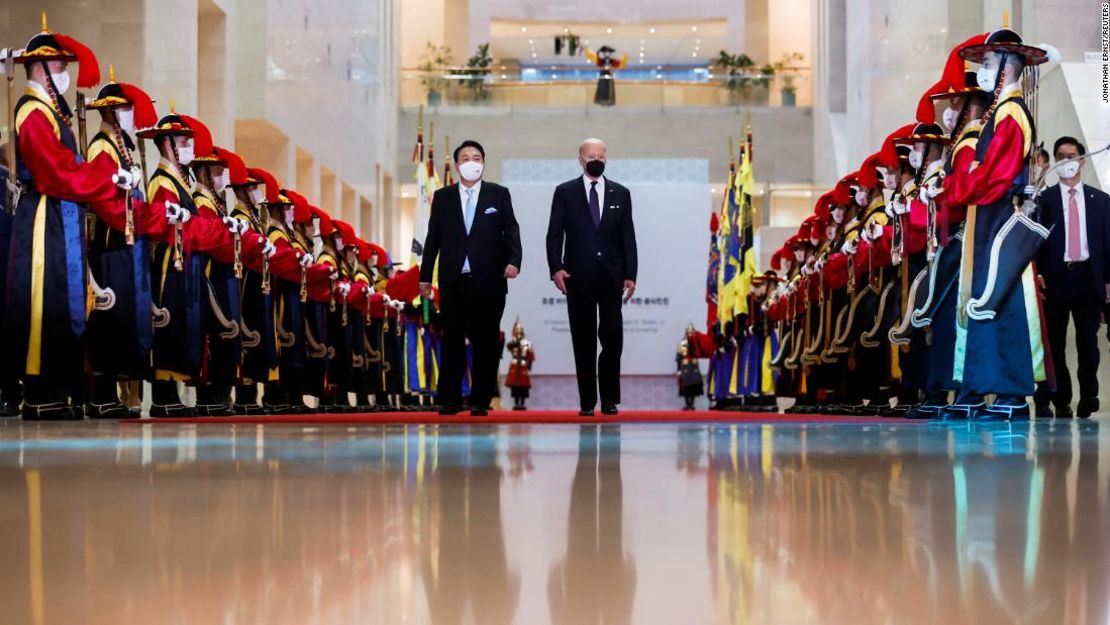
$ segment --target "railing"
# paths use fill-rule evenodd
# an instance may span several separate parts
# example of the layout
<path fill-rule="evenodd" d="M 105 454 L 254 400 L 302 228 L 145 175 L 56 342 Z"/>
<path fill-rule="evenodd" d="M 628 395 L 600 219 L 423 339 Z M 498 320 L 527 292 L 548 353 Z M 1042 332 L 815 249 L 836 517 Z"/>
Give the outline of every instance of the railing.
<path fill-rule="evenodd" d="M 428 106 L 442 108 L 577 108 L 593 106 L 597 79 L 583 79 L 583 75 L 597 74 L 589 68 L 575 67 L 517 68 L 506 70 L 475 70 L 463 68 L 436 71 L 402 70 L 401 103 L 404 107 Z M 811 106 L 812 91 L 808 69 L 795 70 L 788 74 L 765 75 L 757 73 L 727 77 L 715 75 L 707 70 L 692 73 L 639 68 L 635 67 L 615 73 L 616 107 L 682 108 L 697 107 L 768 107 Z M 669 79 L 678 75 L 683 79 Z"/>

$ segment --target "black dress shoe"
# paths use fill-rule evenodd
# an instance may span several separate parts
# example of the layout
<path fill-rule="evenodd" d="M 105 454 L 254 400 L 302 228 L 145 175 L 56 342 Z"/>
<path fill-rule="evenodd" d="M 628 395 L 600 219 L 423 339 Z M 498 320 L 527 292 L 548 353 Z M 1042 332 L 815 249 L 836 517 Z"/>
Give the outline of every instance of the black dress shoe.
<path fill-rule="evenodd" d="M 939 406 L 923 403 L 912 408 L 906 413 L 905 417 L 911 419 L 927 420 L 931 419 L 935 419 L 940 408 Z"/>
<path fill-rule="evenodd" d="M 236 415 L 255 416 L 269 415 L 270 411 L 268 407 L 256 404 L 250 404 L 244 405 L 240 404 L 236 404 L 232 407 Z"/>
<path fill-rule="evenodd" d="M 459 406 L 443 406 L 438 409 L 438 414 L 442 416 L 453 416 L 458 414 L 462 412 L 462 408 Z"/>
<path fill-rule="evenodd" d="M 17 417 L 21 416 L 21 411 L 19 405 L 4 402 L 0 404 L 0 418 L 11 417 Z"/>
<path fill-rule="evenodd" d="M 1034 410 L 1034 416 L 1039 421 L 1046 421 L 1055 418 L 1055 414 L 1051 406 L 1047 405 L 1035 405 Z"/>
<path fill-rule="evenodd" d="M 470 416 L 475 417 L 484 417 L 488 416 L 488 409 L 472 408 L 470 411 Z"/>
<path fill-rule="evenodd" d="M 90 404 L 86 406 L 85 413 L 89 419 L 102 420 L 113 420 L 133 418 L 130 410 L 121 404 L 117 403 L 103 404 Z"/>
<path fill-rule="evenodd" d="M 582 417 L 593 417 L 594 415 L 594 410 L 590 409 L 583 409 L 579 411 L 578 415 Z"/>
<path fill-rule="evenodd" d="M 1060 419 L 1072 419 L 1075 415 L 1070 406 L 1067 405 L 1063 406 L 1059 406 L 1055 408 L 1055 418 Z M 1082 403 L 1079 408 L 1082 412 Z M 1079 418 L 1087 418 L 1082 416 Z"/>
<path fill-rule="evenodd" d="M 28 421 L 68 421 L 79 420 L 72 408 L 66 404 L 59 402 L 34 406 L 25 403 L 22 409 L 22 419 Z"/>
<path fill-rule="evenodd" d="M 985 403 L 980 396 L 966 396 L 964 397 L 959 397 L 952 403 L 945 406 L 938 411 L 937 419 L 941 420 L 966 420 L 970 418 L 972 412 L 986 407 Z"/>
<path fill-rule="evenodd" d="M 227 417 L 234 416 L 235 414 L 231 406 L 223 404 L 213 404 L 209 405 L 200 405 L 196 406 L 196 415 L 200 417 Z"/>
<path fill-rule="evenodd" d="M 1030 410 L 1026 401 L 1006 398 L 999 398 L 989 408 L 983 407 L 973 410 L 970 416 L 970 420 L 983 421 L 1028 421 L 1030 417 Z"/>
<path fill-rule="evenodd" d="M 619 410 L 615 404 L 603 404 L 601 410 L 602 414 L 608 416 L 614 416 L 618 414 Z"/>
<path fill-rule="evenodd" d="M 1080 399 L 1077 408 L 1077 418 L 1084 419 L 1090 418 L 1093 414 L 1099 410 L 1099 401 L 1097 397 L 1086 397 Z"/>
<path fill-rule="evenodd" d="M 160 405 L 152 404 L 150 408 L 150 416 L 156 418 L 185 418 L 198 416 L 196 412 L 193 408 L 180 404 Z"/>

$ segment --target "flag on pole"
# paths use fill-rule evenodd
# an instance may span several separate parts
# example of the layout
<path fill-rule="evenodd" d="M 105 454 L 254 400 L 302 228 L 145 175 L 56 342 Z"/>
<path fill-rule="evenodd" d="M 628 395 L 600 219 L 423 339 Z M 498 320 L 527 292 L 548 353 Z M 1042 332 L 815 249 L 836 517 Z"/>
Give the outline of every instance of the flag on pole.
<path fill-rule="evenodd" d="M 751 195 L 754 188 L 754 183 L 751 158 L 752 149 L 750 127 L 747 132 L 747 143 L 741 149 L 741 156 L 739 168 L 736 177 L 734 196 L 736 204 L 739 223 L 738 232 L 738 262 L 737 289 L 734 301 L 734 315 L 746 315 L 750 313 L 749 306 L 752 279 L 757 273 L 754 244 L 755 224 L 755 216 L 752 207 Z"/>
<path fill-rule="evenodd" d="M 417 141 L 413 151 L 413 161 L 416 165 L 414 177 L 417 186 L 413 228 L 415 242 L 420 242 L 424 240 L 428 223 L 433 195 L 441 185 L 439 176 L 434 163 L 434 149 L 431 143 L 425 148 L 423 128 L 423 110 L 421 107 L 417 131 Z M 419 264 L 422 253 L 422 246 L 419 253 L 414 245 L 411 261 L 412 266 Z"/>
<path fill-rule="evenodd" d="M 722 205 L 721 226 L 719 233 L 719 243 L 721 254 L 721 267 L 718 291 L 718 320 L 723 331 L 726 325 L 734 319 L 737 306 L 736 299 L 738 292 L 738 280 L 741 264 L 740 235 L 740 218 L 736 190 L 736 171 L 734 166 L 730 166 L 730 173 Z"/>

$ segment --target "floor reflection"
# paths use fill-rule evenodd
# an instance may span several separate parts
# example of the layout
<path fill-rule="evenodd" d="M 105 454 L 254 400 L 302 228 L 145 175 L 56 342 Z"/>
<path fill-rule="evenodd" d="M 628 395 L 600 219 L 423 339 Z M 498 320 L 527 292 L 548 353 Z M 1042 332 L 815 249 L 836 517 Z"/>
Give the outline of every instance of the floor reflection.
<path fill-rule="evenodd" d="M 424 623 L 442 624 L 777 623 L 879 624 L 1107 622 L 1110 580 L 1109 433 L 1096 421 L 1044 425 L 857 425 L 753 424 L 712 426 L 303 427 L 32 425 L 0 421 L 0 602 L 4 623 L 265 623 L 269 624 Z"/>
<path fill-rule="evenodd" d="M 621 468 L 621 431 L 617 426 L 583 426 L 580 430 L 578 458 L 571 487 L 568 517 L 565 556 L 555 563 L 549 575 L 548 592 L 552 623 L 562 625 L 620 624 L 632 622 L 633 599 L 636 588 L 636 571 L 634 558 L 624 548 L 623 506 Z"/>

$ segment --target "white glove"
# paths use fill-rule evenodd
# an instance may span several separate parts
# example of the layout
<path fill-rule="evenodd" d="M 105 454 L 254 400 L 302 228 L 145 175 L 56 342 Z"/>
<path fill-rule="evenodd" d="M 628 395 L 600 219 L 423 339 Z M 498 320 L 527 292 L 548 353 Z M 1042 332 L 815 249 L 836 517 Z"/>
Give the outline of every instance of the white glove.
<path fill-rule="evenodd" d="M 1027 198 L 1033 198 L 1035 194 L 1036 190 L 1035 185 L 1026 185 L 1024 192 L 1024 196 Z"/>
<path fill-rule="evenodd" d="M 941 179 L 938 176 L 931 184 L 927 185 L 924 191 L 928 198 L 932 199 L 943 193 L 944 189 L 943 188 Z"/>
<path fill-rule="evenodd" d="M 324 244 L 319 234 L 317 234 L 312 237 L 313 243 L 313 253 L 317 258 L 323 253 L 324 249 Z M 317 225 L 319 222 L 317 219 L 316 221 Z"/>
<path fill-rule="evenodd" d="M 133 187 L 134 182 L 136 178 L 133 176 L 132 172 L 126 169 L 120 168 L 116 173 L 112 175 L 112 182 L 122 189 L 129 190 Z"/>
<path fill-rule="evenodd" d="M 222 220 L 224 224 L 232 234 L 241 236 L 247 232 L 247 223 L 233 217 L 224 216 Z"/>
<path fill-rule="evenodd" d="M 869 240 L 873 241 L 882 237 L 884 226 L 876 222 L 873 222 L 865 228 L 865 232 L 868 234 Z"/>
<path fill-rule="evenodd" d="M 394 309 L 399 312 L 404 309 L 404 302 L 397 300 L 391 300 L 390 305 Z"/>
<path fill-rule="evenodd" d="M 351 290 L 351 283 L 343 282 L 338 284 L 338 290 L 343 297 L 348 296 Z"/>
<path fill-rule="evenodd" d="M 849 255 L 853 255 L 857 253 L 859 244 L 858 239 L 853 238 L 849 240 L 845 241 L 841 248 L 842 253 Z"/>
<path fill-rule="evenodd" d="M 314 262 L 314 258 L 312 254 L 305 253 L 299 258 L 299 262 L 301 267 L 306 267 L 310 265 Z"/>
<path fill-rule="evenodd" d="M 814 273 L 818 273 L 822 272 L 824 267 L 826 263 L 826 258 L 822 257 L 815 262 L 815 268 Z"/>
<path fill-rule="evenodd" d="M 329 279 L 332 280 L 338 280 L 340 274 L 339 273 L 337 269 L 332 269 L 331 273 L 329 275 Z"/>
<path fill-rule="evenodd" d="M 167 221 L 172 225 L 184 224 L 191 218 L 191 214 L 179 205 L 174 203 L 166 203 L 166 213 Z"/>
<path fill-rule="evenodd" d="M 267 259 L 272 259 L 276 254 L 277 249 L 270 240 L 265 240 L 262 247 L 261 252 Z"/>

